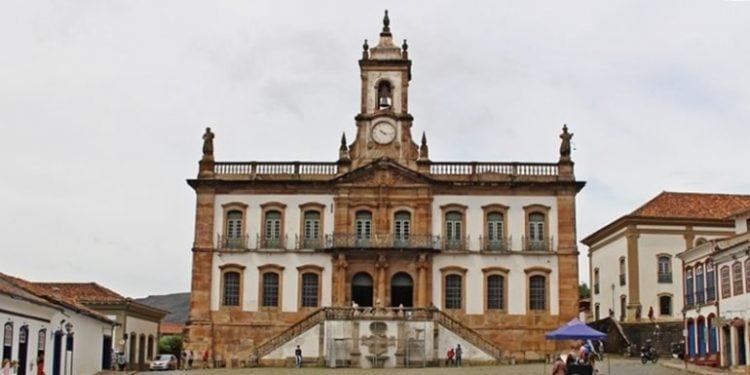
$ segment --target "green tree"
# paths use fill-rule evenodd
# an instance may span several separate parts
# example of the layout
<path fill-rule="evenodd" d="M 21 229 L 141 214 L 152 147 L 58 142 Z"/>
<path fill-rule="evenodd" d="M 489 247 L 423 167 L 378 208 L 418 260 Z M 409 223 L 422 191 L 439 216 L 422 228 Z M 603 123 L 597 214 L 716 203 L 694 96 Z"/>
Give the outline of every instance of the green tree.
<path fill-rule="evenodd" d="M 183 339 L 182 335 L 168 335 L 160 338 L 158 344 L 159 353 L 164 354 L 173 354 L 179 358 L 182 350 L 183 343 Z"/>
<path fill-rule="evenodd" d="M 585 299 L 590 298 L 591 294 L 591 292 L 589 287 L 585 282 L 580 284 L 578 289 L 579 293 L 579 299 Z"/>

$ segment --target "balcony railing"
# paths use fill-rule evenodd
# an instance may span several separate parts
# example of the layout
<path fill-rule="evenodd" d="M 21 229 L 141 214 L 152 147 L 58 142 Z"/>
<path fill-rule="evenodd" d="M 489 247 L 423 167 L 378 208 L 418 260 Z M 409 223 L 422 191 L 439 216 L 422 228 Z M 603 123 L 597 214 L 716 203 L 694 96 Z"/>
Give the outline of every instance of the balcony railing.
<path fill-rule="evenodd" d="M 357 236 L 356 234 L 333 234 L 325 235 L 319 238 L 303 238 L 297 235 L 290 239 L 287 234 L 277 238 L 267 238 L 257 234 L 252 242 L 246 234 L 240 237 L 227 237 L 217 233 L 217 250 L 319 250 L 339 248 L 382 248 L 405 249 L 422 249 L 441 250 L 445 252 L 461 252 L 475 250 L 487 253 L 501 253 L 517 251 L 548 252 L 553 250 L 552 238 L 546 241 L 535 241 L 527 242 L 522 239 L 520 248 L 514 249 L 511 238 L 496 240 L 479 237 L 479 249 L 470 247 L 472 243 L 469 235 L 454 239 L 429 235 L 413 235 L 373 234 L 368 237 Z"/>
<path fill-rule="evenodd" d="M 439 237 L 435 236 L 423 235 L 397 236 L 386 234 L 373 234 L 368 237 L 360 236 L 353 234 L 337 234 L 325 236 L 324 248 L 417 248 L 440 249 L 440 244 Z"/>
<path fill-rule="evenodd" d="M 217 242 L 220 249 L 248 249 L 248 236 L 246 235 L 238 237 L 230 237 L 219 235 L 217 237 Z"/>
<path fill-rule="evenodd" d="M 252 176 L 259 175 L 327 175 L 332 176 L 337 173 L 337 162 L 214 162 L 214 173 L 220 175 L 248 175 Z"/>
<path fill-rule="evenodd" d="M 658 283 L 672 283 L 672 274 L 670 273 L 659 273 L 658 276 Z"/>
<path fill-rule="evenodd" d="M 482 251 L 493 252 L 508 251 L 512 249 L 511 242 L 511 238 L 505 239 L 494 239 L 484 238 L 480 237 L 481 249 Z"/>
<path fill-rule="evenodd" d="M 685 306 L 691 306 L 695 305 L 694 293 L 687 293 L 685 296 Z"/>
<path fill-rule="evenodd" d="M 447 252 L 454 251 L 463 251 L 468 250 L 468 237 L 460 237 L 458 238 L 443 238 L 441 242 L 441 246 L 442 250 Z"/>
<path fill-rule="evenodd" d="M 528 251 L 553 251 L 553 240 L 551 236 L 549 239 L 535 240 L 530 240 L 522 236 L 522 249 Z"/>
<path fill-rule="evenodd" d="M 490 174 L 497 174 L 515 176 L 554 176 L 558 175 L 558 164 L 554 163 L 512 163 L 478 162 L 433 162 L 430 166 L 430 173 L 434 175 L 467 175 Z"/>
<path fill-rule="evenodd" d="M 263 237 L 258 239 L 258 249 L 287 249 L 286 245 L 287 241 L 285 236 L 277 238 L 269 238 Z"/>
<path fill-rule="evenodd" d="M 697 291 L 695 294 L 695 300 L 697 304 L 701 304 L 701 305 L 706 303 L 704 291 Z"/>
<path fill-rule="evenodd" d="M 715 287 L 710 287 L 706 288 L 706 298 L 707 302 L 714 302 L 716 299 L 716 292 Z"/>

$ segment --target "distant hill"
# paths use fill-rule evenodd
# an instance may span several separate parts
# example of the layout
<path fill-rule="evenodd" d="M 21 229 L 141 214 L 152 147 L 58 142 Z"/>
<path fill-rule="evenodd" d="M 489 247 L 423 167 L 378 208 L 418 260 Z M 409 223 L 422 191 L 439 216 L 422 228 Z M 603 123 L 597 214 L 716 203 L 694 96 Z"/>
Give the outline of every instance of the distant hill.
<path fill-rule="evenodd" d="M 163 320 L 163 322 L 182 324 L 185 324 L 188 318 L 190 293 L 178 293 L 163 295 L 157 295 L 149 296 L 145 298 L 135 299 L 135 301 L 149 306 L 170 311 L 170 312 Z"/>

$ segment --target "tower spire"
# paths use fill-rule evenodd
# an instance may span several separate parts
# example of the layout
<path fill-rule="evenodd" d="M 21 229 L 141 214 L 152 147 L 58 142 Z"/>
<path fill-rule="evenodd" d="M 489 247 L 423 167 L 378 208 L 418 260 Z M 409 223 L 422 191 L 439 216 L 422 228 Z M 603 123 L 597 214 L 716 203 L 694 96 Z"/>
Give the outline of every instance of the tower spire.
<path fill-rule="evenodd" d="M 388 15 L 388 11 L 386 8 L 383 20 L 383 27 L 382 31 L 380 35 L 383 36 L 391 36 L 390 27 L 389 28 L 390 22 L 390 20 Z"/>

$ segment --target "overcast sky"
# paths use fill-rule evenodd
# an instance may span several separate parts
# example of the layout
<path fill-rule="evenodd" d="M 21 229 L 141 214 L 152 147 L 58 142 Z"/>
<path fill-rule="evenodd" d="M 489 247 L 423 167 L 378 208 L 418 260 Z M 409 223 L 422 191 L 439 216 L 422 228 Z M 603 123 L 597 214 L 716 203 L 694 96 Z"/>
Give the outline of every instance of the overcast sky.
<path fill-rule="evenodd" d="M 213 127 L 217 161 L 335 161 L 342 131 L 353 140 L 360 89 L 358 66 L 363 39 L 377 40 L 384 8 L 389 8 L 395 40 L 408 39 L 414 71 L 409 94 L 415 137 L 426 131 L 433 161 L 557 161 L 561 126 L 566 122 L 572 132 L 577 178 L 588 182 L 578 197 L 578 239 L 631 211 L 663 190 L 750 194 L 748 152 L 750 122 L 750 1 L 482 1 L 283 2 L 279 1 L 52 1 L 6 0 L 0 4 L 0 165 L 0 271 L 35 281 L 94 281 L 133 298 L 189 290 L 196 195 L 184 181 L 196 176 L 204 127 Z M 581 279 L 588 279 L 585 246 L 581 245 Z"/>

